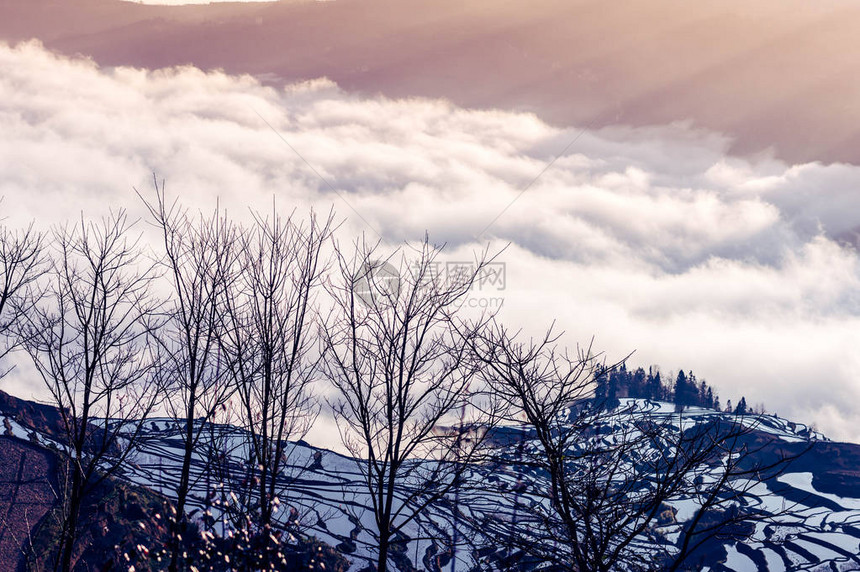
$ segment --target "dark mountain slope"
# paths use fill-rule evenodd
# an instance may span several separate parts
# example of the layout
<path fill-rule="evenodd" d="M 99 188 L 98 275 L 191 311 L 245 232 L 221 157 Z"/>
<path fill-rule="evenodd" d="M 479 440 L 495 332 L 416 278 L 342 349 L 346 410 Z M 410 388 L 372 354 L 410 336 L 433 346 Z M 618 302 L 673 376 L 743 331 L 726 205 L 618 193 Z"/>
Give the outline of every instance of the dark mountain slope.
<path fill-rule="evenodd" d="M 57 485 L 56 476 L 57 457 L 54 453 L 42 447 L 14 437 L 2 436 L 0 440 L 0 571 L 14 571 L 22 561 L 22 555 L 32 554 L 31 536 L 38 531 L 39 525 L 55 505 Z"/>
<path fill-rule="evenodd" d="M 760 475 L 740 509 L 772 514 L 774 518 L 734 527 L 708 542 L 699 553 L 705 570 L 734 571 L 860 570 L 860 445 L 831 442 L 808 427 L 770 415 L 751 415 L 738 418 L 754 427 L 746 444 L 752 449 L 771 443 L 760 451 L 761 459 L 806 451 L 780 475 Z M 517 504 L 523 508 L 541 503 L 541 491 L 547 489 L 546 476 L 516 462 L 517 449 L 534 447 L 530 433 L 511 427 L 498 431 L 498 440 L 510 453 L 512 462 L 498 466 L 475 465 L 466 476 L 458 498 L 446 498 L 432 506 L 424 517 L 401 530 L 397 569 L 403 571 L 449 569 L 452 558 L 461 572 L 483 562 L 493 570 L 541 569 L 540 563 L 524 560 L 513 566 L 515 554 L 502 542 L 450 549 L 455 523 L 461 539 L 502 531 L 525 514 L 514 514 L 505 491 L 518 490 Z M 286 530 L 300 530 L 347 554 L 353 571 L 362 570 L 374 548 L 371 502 L 363 488 L 360 468 L 354 459 L 300 442 L 288 446 L 288 465 L 281 476 L 285 492 L 278 517 Z M 173 419 L 151 418 L 140 450 L 119 475 L 124 484 L 112 480 L 86 510 L 78 569 L 104 565 L 100 560 L 120 558 L 113 546 L 159 545 L 162 532 L 151 515 L 164 511 L 164 504 L 178 477 L 177 439 L 183 423 Z M 39 506 L 42 524 L 33 534 L 38 552 L 50 554 L 55 523 L 49 510 L 50 451 L 27 441 L 31 439 L 51 448 L 53 441 L 26 412 L 41 411 L 28 404 L 11 401 L 15 407 L 1 417 L 14 435 L 1 441 L 4 453 L 3 514 L 17 515 Z M 244 462 L 245 433 L 239 428 L 215 424 L 206 431 L 217 454 L 213 461 L 196 456 L 192 472 L 196 483 L 188 509 L 197 520 L 210 511 L 208 528 L 219 533 L 231 528 L 218 500 L 228 500 L 254 478 L 254 470 Z M 643 425 L 663 419 L 667 430 L 709 431 L 730 414 L 691 406 L 680 415 L 671 404 L 625 398 L 624 402 L 635 407 L 608 411 L 591 438 L 607 443 Z M 668 551 L 695 506 L 694 498 L 681 498 L 671 502 L 654 531 L 654 540 L 637 540 L 636 549 L 646 553 Z M 330 551 L 331 566 L 344 568 L 340 555 Z M 13 530 L 17 538 L 27 532 L 19 527 Z M 571 455 L 579 445 L 572 444 Z"/>
<path fill-rule="evenodd" d="M 56 448 L 61 436 L 60 417 L 56 408 L 19 399 L 0 391 L 0 412 L 4 434 L 0 439 L 0 572 L 49 569 L 59 536 L 62 462 Z M 110 478 L 95 489 L 82 508 L 78 547 L 74 563 L 74 571 L 107 570 L 124 561 L 124 554 L 141 543 L 153 543 L 163 539 L 166 531 L 155 515 L 163 512 L 169 503 L 166 498 L 144 488 Z"/>

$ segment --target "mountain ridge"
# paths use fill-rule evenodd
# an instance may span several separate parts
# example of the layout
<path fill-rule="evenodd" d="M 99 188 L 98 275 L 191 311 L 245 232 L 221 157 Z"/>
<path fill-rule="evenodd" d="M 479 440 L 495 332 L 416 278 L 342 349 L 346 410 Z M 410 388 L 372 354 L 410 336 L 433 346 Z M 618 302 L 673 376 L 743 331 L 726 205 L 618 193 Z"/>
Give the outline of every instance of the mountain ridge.
<path fill-rule="evenodd" d="M 740 422 L 755 424 L 755 432 L 778 437 L 777 446 L 766 454 L 794 453 L 808 447 L 807 453 L 793 460 L 786 471 L 760 483 L 768 492 L 757 491 L 751 498 L 767 511 L 782 503 L 793 504 L 798 510 L 787 520 L 752 527 L 761 538 L 725 542 L 711 549 L 722 555 L 701 570 L 727 571 L 761 570 L 763 561 L 769 570 L 860 570 L 860 497 L 860 471 L 860 445 L 831 441 L 806 426 L 771 415 L 744 415 Z M 292 442 L 282 484 L 287 494 L 277 519 L 334 547 L 352 562 L 351 571 L 365 570 L 372 553 L 373 541 L 366 492 L 362 491 L 361 468 L 353 458 L 303 442 Z M 440 570 L 456 559 L 456 570 L 476 570 L 478 566 L 502 566 L 516 551 L 509 547 L 481 545 L 478 539 L 480 518 L 494 514 L 495 527 L 511 521 L 499 492 L 526 483 L 522 493 L 525 500 L 545 485 L 541 475 L 513 465 L 496 469 L 476 466 L 467 479 L 482 486 L 463 487 L 458 499 L 446 498 L 432 507 L 423 521 L 402 531 L 403 545 L 397 561 L 398 570 Z M 245 435 L 242 429 L 228 424 L 211 424 L 209 445 L 223 453 L 219 467 L 198 455 L 193 470 L 196 482 L 192 492 L 189 512 L 197 521 L 205 514 L 212 514 L 212 529 L 226 533 L 231 528 L 217 501 L 241 492 L 241 482 L 254 472 L 241 462 Z M 145 433 L 134 459 L 118 475 L 119 479 L 168 498 L 176 477 L 177 436 L 184 422 L 169 418 L 148 419 Z M 673 404 L 622 398 L 618 408 L 606 412 L 606 424 L 595 432 L 596 438 L 609 440 L 637 422 L 628 406 L 668 419 L 678 419 L 678 427 L 700 427 L 702 423 L 728 418 L 729 414 L 694 406 L 678 413 Z M 0 415 L 12 425 L 13 439 L 33 441 L 29 446 L 56 447 L 52 437 L 33 420 L 21 419 L 21 411 L 40 411 L 14 399 L 0 399 Z M 689 507 L 683 502 L 670 506 L 660 533 L 670 541 Z M 512 455 L 519 439 L 528 447 L 529 435 L 521 428 L 503 428 Z M 450 550 L 454 522 L 462 529 L 458 531 L 461 544 Z M 541 569 L 520 555 L 521 561 L 514 570 Z M 433 540 L 415 540 L 433 535 Z"/>

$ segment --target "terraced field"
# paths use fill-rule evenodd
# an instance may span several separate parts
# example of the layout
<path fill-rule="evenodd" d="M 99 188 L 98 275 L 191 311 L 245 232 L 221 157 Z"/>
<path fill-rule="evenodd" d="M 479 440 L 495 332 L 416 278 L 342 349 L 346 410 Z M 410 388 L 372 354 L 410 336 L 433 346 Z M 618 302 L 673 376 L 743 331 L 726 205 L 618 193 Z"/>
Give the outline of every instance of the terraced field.
<path fill-rule="evenodd" d="M 860 570 L 860 482 L 853 468 L 859 466 L 860 446 L 831 442 L 805 426 L 773 416 L 745 416 L 757 432 L 777 436 L 780 446 L 812 448 L 776 478 L 742 484 L 748 492 L 745 508 L 775 515 L 772 521 L 757 522 L 754 531 L 741 541 L 725 539 L 718 561 L 705 568 L 713 571 Z M 424 518 L 412 522 L 399 531 L 403 549 L 399 557 L 401 569 L 451 569 L 450 558 L 456 559 L 455 570 L 470 570 L 480 565 L 485 568 L 504 561 L 514 547 L 486 541 L 518 519 L 521 525 L 528 515 L 519 511 L 502 492 L 519 486 L 518 507 L 545 502 L 539 493 L 547 484 L 545 478 L 512 462 L 508 467 L 474 466 L 455 495 L 434 504 Z M 352 560 L 354 571 L 364 567 L 375 543 L 370 499 L 363 485 L 362 465 L 353 459 L 300 442 L 293 443 L 288 453 L 288 468 L 282 473 L 281 522 L 299 528 L 338 548 Z M 229 526 L 217 505 L 219 498 L 228 503 L 240 500 L 243 482 L 255 472 L 243 463 L 244 432 L 232 426 L 211 426 L 209 446 L 223 453 L 216 468 L 202 454 L 194 457 L 192 509 L 198 515 L 208 510 L 225 531 Z M 155 419 L 149 424 L 143 448 L 122 477 L 170 496 L 179 475 L 181 424 L 171 419 Z M 639 414 L 666 421 L 675 429 L 688 428 L 728 415 L 720 412 L 694 408 L 679 416 L 670 405 L 643 401 L 633 404 L 640 414 L 626 411 L 606 418 L 605 429 L 598 438 L 610 443 L 617 432 L 630 431 Z M 646 551 L 670 550 L 684 521 L 692 514 L 698 500 L 691 498 L 673 502 L 674 519 L 659 530 L 664 545 L 657 547 L 644 542 L 636 549 Z M 520 433 L 521 447 L 533 447 L 528 435 L 517 428 L 508 429 Z M 452 551 L 455 521 L 458 541 Z"/>

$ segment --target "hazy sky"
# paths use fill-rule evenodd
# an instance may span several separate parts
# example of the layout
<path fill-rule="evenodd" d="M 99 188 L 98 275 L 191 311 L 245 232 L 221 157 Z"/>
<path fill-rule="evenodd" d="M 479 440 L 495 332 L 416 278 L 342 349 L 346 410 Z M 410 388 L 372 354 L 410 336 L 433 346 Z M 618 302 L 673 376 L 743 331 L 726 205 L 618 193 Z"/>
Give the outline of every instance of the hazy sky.
<path fill-rule="evenodd" d="M 771 151 L 789 162 L 834 161 L 860 162 L 860 54 L 855 45 L 860 32 L 860 4 L 852 0 L 695 0 L 382 0 L 294 1 L 270 3 L 218 3 L 206 6 L 149 6 L 111 0 L 0 0 L 0 39 L 18 41 L 38 37 L 48 48 L 70 55 L 83 54 L 106 66 L 128 65 L 150 69 L 185 64 L 237 74 L 248 73 L 275 87 L 326 76 L 348 91 L 369 96 L 444 98 L 462 107 L 528 111 L 556 126 L 660 125 L 683 120 L 730 137 L 732 151 L 746 154 Z"/>
<path fill-rule="evenodd" d="M 732 141 L 738 135 L 709 128 L 692 119 L 632 126 L 606 118 L 598 126 L 549 122 L 540 112 L 494 106 L 471 107 L 448 99 L 368 92 L 321 78 L 287 85 L 236 73 L 203 71 L 193 66 L 158 70 L 110 65 L 78 56 L 61 56 L 36 42 L 0 46 L 0 207 L 11 225 L 35 218 L 43 227 L 83 212 L 95 217 L 111 206 L 141 211 L 132 188 L 150 189 L 153 170 L 190 206 L 211 208 L 217 198 L 234 213 L 245 213 L 247 205 L 265 208 L 274 196 L 286 208 L 334 208 L 346 220 L 342 237 L 379 233 L 388 245 L 419 239 L 427 229 L 434 240 L 448 242 L 450 260 L 466 258 L 488 241 L 496 248 L 511 243 L 502 256 L 508 275 L 507 289 L 478 294 L 504 298 L 502 318 L 535 333 L 555 319 L 571 343 L 591 340 L 613 360 L 635 351 L 630 364 L 690 369 L 717 387 L 724 402 L 743 395 L 797 421 L 814 422 L 832 438 L 860 440 L 860 260 L 852 242 L 860 225 L 860 166 L 807 157 L 797 160 L 770 153 L 742 153 Z M 4 384 L 16 394 L 33 395 L 33 382 L 21 374 Z M 754 117 L 752 107 L 731 112 Z M 817 91 L 804 96 L 814 103 Z"/>
<path fill-rule="evenodd" d="M 175 6 L 184 5 L 202 5 L 222 2 L 268 2 L 291 1 L 299 1 L 297 0 L 120 0 L 128 2 L 147 5 Z M 329 1 L 327 0 L 308 0 L 311 1 Z"/>

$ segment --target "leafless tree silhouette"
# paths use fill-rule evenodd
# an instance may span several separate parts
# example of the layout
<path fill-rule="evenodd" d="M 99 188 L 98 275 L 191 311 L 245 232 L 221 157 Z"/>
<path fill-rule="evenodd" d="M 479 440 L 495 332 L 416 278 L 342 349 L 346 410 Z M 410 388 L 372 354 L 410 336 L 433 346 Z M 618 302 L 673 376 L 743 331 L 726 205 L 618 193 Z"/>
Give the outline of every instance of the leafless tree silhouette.
<path fill-rule="evenodd" d="M 779 437 L 758 432 L 754 418 L 730 417 L 716 412 L 704 421 L 692 422 L 686 413 L 656 414 L 654 404 L 633 401 L 610 410 L 592 398 L 595 378 L 608 368 L 589 346 L 571 354 L 559 348 L 551 327 L 542 339 L 523 341 L 495 322 L 476 335 L 472 346 L 494 395 L 506 402 L 506 422 L 521 427 L 531 445 L 513 449 L 508 442 L 500 450 L 499 464 L 516 466 L 523 479 L 518 487 L 506 487 L 504 492 L 520 515 L 516 524 L 487 521 L 476 524 L 492 534 L 492 541 L 517 548 L 522 555 L 562 570 L 580 571 L 697 569 L 699 554 L 715 536 L 751 535 L 753 522 L 779 517 L 746 509 L 749 493 L 764 479 L 776 477 L 797 454 L 762 454 L 765 450 L 780 451 L 772 446 Z M 676 523 L 671 504 L 689 503 L 690 518 Z"/>
<path fill-rule="evenodd" d="M 163 185 L 155 181 L 155 198 L 150 201 L 141 196 L 150 213 L 152 222 L 161 234 L 163 251 L 161 261 L 172 292 L 165 312 L 166 324 L 159 339 L 165 354 L 170 356 L 167 368 L 171 382 L 166 407 L 170 414 L 184 423 L 181 434 L 183 455 L 176 493 L 176 521 L 173 525 L 170 570 L 176 572 L 181 566 L 181 531 L 185 524 L 188 497 L 201 476 L 192 474 L 194 454 L 207 434 L 206 427 L 225 406 L 235 388 L 222 358 L 220 342 L 223 336 L 226 313 L 225 294 L 235 281 L 242 240 L 242 231 L 217 208 L 211 215 L 192 216 L 175 201 L 168 204 Z"/>
<path fill-rule="evenodd" d="M 241 427 L 245 429 L 248 472 L 242 498 L 247 525 L 262 531 L 270 527 L 279 504 L 285 500 L 289 478 L 298 476 L 284 473 L 291 450 L 288 440 L 298 440 L 304 437 L 316 418 L 320 406 L 312 390 L 318 352 L 318 313 L 317 292 L 327 267 L 324 251 L 333 230 L 333 214 L 320 221 L 312 214 L 305 225 L 292 218 L 283 218 L 274 211 L 268 219 L 255 214 L 253 226 L 240 237 L 239 274 L 227 291 L 225 321 L 222 342 L 224 359 L 235 387 Z"/>
<path fill-rule="evenodd" d="M 438 271 L 439 249 L 426 240 L 419 246 L 396 257 L 381 257 L 379 246 L 357 241 L 353 257 L 337 250 L 339 280 L 328 286 L 336 304 L 324 327 L 322 371 L 337 391 L 332 405 L 343 443 L 358 463 L 376 527 L 369 532 L 377 539 L 375 570 L 387 572 L 390 560 L 405 559 L 405 527 L 421 518 L 429 506 L 446 496 L 457 484 L 462 473 L 482 450 L 481 445 L 492 420 L 483 417 L 481 426 L 467 419 L 468 435 L 456 428 L 461 411 L 470 411 L 471 385 L 476 372 L 467 358 L 468 345 L 465 341 L 476 329 L 458 318 L 461 304 L 488 261 L 485 255 L 457 276 L 443 277 Z"/>
<path fill-rule="evenodd" d="M 58 408 L 64 430 L 59 454 L 65 459 L 65 474 L 61 475 L 62 491 L 62 530 L 55 568 L 66 572 L 71 569 L 82 500 L 105 479 L 116 473 L 134 448 L 146 418 L 161 397 L 161 356 L 153 336 L 158 305 L 149 292 L 154 275 L 141 259 L 136 241 L 128 238 L 130 225 L 125 214 L 118 211 L 98 223 L 81 221 L 79 225 L 60 228 L 54 232 L 55 255 L 44 285 L 44 296 L 30 305 L 20 319 L 20 338 L 50 394 L 52 404 Z"/>
<path fill-rule="evenodd" d="M 13 230 L 0 225 L 0 380 L 10 371 L 2 366 L 3 360 L 18 344 L 19 340 L 14 327 L 39 298 L 39 294 L 34 288 L 38 280 L 47 270 L 45 255 L 46 240 L 43 234 L 36 231 L 32 223 L 23 230 Z"/>

